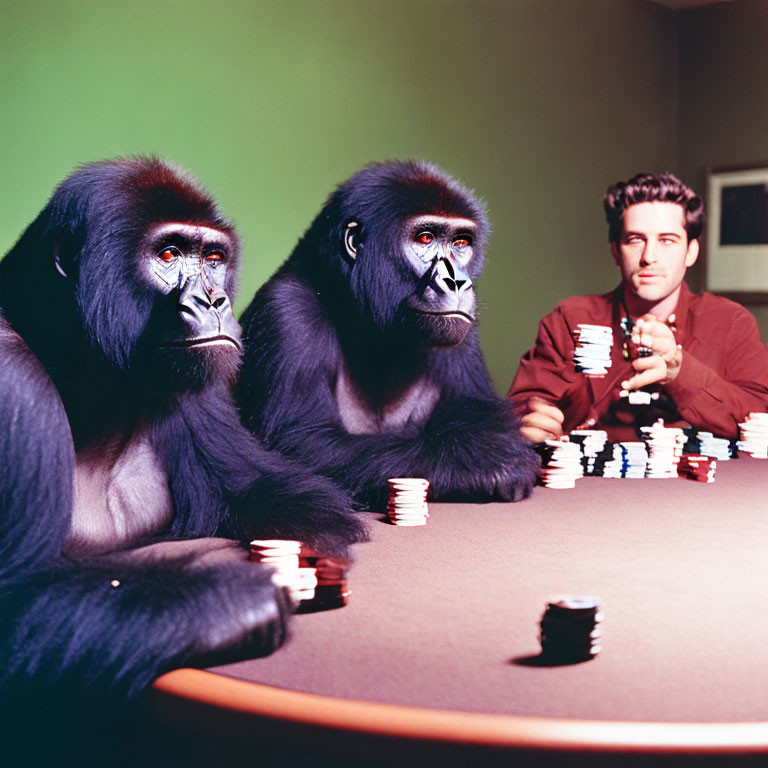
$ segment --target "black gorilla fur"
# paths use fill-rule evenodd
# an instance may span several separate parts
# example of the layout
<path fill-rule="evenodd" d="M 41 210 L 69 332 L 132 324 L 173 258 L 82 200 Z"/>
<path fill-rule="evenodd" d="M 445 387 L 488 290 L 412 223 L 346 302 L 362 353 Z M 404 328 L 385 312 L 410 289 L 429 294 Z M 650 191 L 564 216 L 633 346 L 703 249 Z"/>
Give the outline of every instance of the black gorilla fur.
<path fill-rule="evenodd" d="M 160 673 L 186 664 L 268 653 L 282 643 L 289 609 L 282 591 L 272 585 L 270 571 L 247 561 L 237 545 L 202 537 L 220 536 L 245 541 L 256 536 L 302 539 L 321 551 L 338 552 L 365 536 L 347 495 L 326 479 L 263 447 L 242 425 L 231 395 L 231 377 L 239 362 L 235 344 L 228 353 L 214 347 L 157 350 L 165 322 L 178 313 L 179 288 L 165 295 L 149 286 L 139 263 L 146 231 L 162 221 L 202 225 L 223 232 L 231 246 L 225 289 L 232 296 L 239 257 L 238 237 L 206 191 L 184 173 L 151 157 L 89 164 L 68 177 L 0 265 L 0 656 L 0 758 L 8 759 L 13 742 L 24 750 L 20 759 L 29 764 L 33 743 L 18 736 L 37 721 L 47 735 L 41 745 L 50 760 L 59 737 L 69 733 L 84 712 L 110 714 L 141 691 Z M 77 506 L 75 471 L 82 457 L 107 463 L 138 435 L 144 435 L 168 487 L 171 517 L 104 544 L 71 534 Z M 182 552 L 178 539 L 199 539 Z M 85 721 L 91 741 L 100 727 Z"/>
<path fill-rule="evenodd" d="M 518 420 L 510 403 L 495 396 L 474 325 L 457 335 L 455 325 L 469 326 L 460 318 L 430 313 L 425 291 L 433 264 L 420 276 L 403 255 L 406 222 L 420 216 L 460 217 L 474 221 L 474 253 L 466 268 L 472 281 L 480 274 L 489 229 L 483 206 L 471 192 L 431 164 L 410 161 L 370 165 L 338 187 L 284 265 L 260 290 L 242 317 L 245 351 L 237 392 L 246 424 L 270 446 L 335 480 L 372 508 L 381 509 L 386 498 L 386 478 L 403 475 L 430 479 L 430 499 L 467 501 L 518 500 L 531 493 L 539 461 L 518 430 Z M 340 406 L 339 377 L 344 373 L 358 401 L 380 426 L 350 430 Z M 386 424 L 386 411 L 410 396 L 414 397 L 399 423 Z M 358 255 L 345 249 L 345 239 L 351 230 L 354 235 Z"/>

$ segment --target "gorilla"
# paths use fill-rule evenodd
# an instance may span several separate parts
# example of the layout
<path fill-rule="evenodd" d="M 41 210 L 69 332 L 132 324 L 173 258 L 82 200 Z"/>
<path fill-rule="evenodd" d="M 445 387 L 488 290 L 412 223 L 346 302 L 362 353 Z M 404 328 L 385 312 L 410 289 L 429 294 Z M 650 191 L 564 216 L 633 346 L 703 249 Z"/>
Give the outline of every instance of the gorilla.
<path fill-rule="evenodd" d="M 423 477 L 430 481 L 430 499 L 477 502 L 519 500 L 529 494 L 536 479 L 539 458 L 520 433 L 512 404 L 495 396 L 476 332 L 477 309 L 474 282 L 480 274 L 489 227 L 482 204 L 472 193 L 432 164 L 411 161 L 371 164 L 342 184 L 331 196 L 283 266 L 257 293 L 242 317 L 245 350 L 237 393 L 245 423 L 263 442 L 344 486 L 362 503 L 381 510 L 386 500 L 386 479 L 397 476 Z"/>
<path fill-rule="evenodd" d="M 6 716 L 41 720 L 42 702 L 61 705 L 53 721 L 78 711 L 77 702 L 94 710 L 130 700 L 159 674 L 175 667 L 266 654 L 283 643 L 290 606 L 267 568 L 250 562 L 238 543 L 256 537 L 300 539 L 319 551 L 340 553 L 366 536 L 348 495 L 330 481 L 263 447 L 242 424 L 231 393 L 241 354 L 241 332 L 231 308 L 240 260 L 239 236 L 207 192 L 189 175 L 154 158 L 131 158 L 85 165 L 65 180 L 0 265 L 0 616 L 0 700 L 6 737 L 14 730 Z"/>

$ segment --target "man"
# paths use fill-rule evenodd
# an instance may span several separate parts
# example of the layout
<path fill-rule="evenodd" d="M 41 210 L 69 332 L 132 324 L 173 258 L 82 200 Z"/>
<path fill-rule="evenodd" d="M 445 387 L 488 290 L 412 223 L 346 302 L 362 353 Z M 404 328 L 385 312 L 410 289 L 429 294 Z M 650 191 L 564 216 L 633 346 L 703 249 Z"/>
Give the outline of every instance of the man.
<path fill-rule="evenodd" d="M 667 426 L 693 426 L 727 437 L 738 437 L 738 423 L 751 411 L 768 411 L 768 350 L 762 342 L 754 316 L 738 304 L 712 294 L 693 295 L 684 281 L 685 272 L 697 259 L 704 214 L 701 198 L 672 174 L 642 174 L 609 187 L 604 199 L 612 255 L 623 281 L 611 294 L 567 298 L 541 321 L 535 345 L 523 358 L 508 395 L 523 411 L 522 433 L 534 443 L 557 437 L 576 428 L 606 429 L 611 439 L 635 439 L 635 428 L 663 418 Z M 604 336 L 613 341 L 606 375 L 588 375 L 575 369 L 574 356 L 580 333 L 588 335 L 582 324 L 610 327 Z"/>

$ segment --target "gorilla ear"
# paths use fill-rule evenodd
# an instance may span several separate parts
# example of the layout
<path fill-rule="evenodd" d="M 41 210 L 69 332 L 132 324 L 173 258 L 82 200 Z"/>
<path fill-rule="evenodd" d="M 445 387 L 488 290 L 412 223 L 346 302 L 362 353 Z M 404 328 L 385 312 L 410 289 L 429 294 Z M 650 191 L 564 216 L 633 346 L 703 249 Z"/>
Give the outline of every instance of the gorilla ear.
<path fill-rule="evenodd" d="M 356 259 L 360 243 L 360 230 L 359 223 L 351 220 L 346 227 L 344 235 L 344 243 L 346 252 L 349 259 L 353 263 Z"/>
<path fill-rule="evenodd" d="M 63 267 L 61 261 L 60 253 L 61 245 L 61 241 L 57 240 L 54 245 L 54 264 L 55 268 L 59 274 L 68 279 L 68 275 Z"/>

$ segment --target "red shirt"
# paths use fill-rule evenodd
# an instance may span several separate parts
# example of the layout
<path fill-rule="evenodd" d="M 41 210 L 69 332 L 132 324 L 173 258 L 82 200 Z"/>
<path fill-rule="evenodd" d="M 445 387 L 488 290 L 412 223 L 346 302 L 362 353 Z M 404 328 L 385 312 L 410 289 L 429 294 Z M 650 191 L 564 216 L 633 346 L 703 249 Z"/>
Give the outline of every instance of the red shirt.
<path fill-rule="evenodd" d="M 643 389 L 660 392 L 660 398 L 649 406 L 631 405 L 619 395 L 621 383 L 633 374 L 630 361 L 624 360 L 622 353 L 624 338 L 620 327 L 622 286 L 609 294 L 572 297 L 559 303 L 554 310 L 541 320 L 535 345 L 523 357 L 508 395 L 525 413 L 528 399 L 535 395 L 557 406 L 565 413 L 564 432 L 584 426 L 608 431 L 610 439 L 635 439 L 635 427 L 651 423 L 661 416 L 667 426 L 692 426 L 728 437 L 738 437 L 738 424 L 750 411 L 768 411 L 768 348 L 762 343 L 755 317 L 739 304 L 709 293 L 694 295 L 684 282 L 675 312 L 676 340 L 682 347 L 682 364 L 675 381 Z M 589 377 L 574 370 L 574 331 L 580 323 L 610 326 L 613 330 L 612 364 L 604 378 Z"/>

